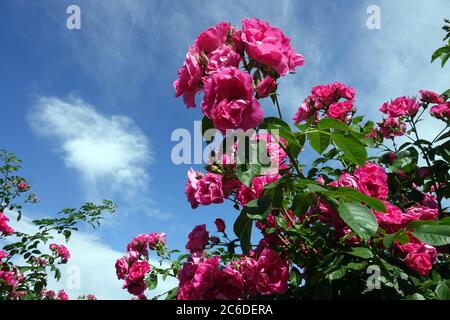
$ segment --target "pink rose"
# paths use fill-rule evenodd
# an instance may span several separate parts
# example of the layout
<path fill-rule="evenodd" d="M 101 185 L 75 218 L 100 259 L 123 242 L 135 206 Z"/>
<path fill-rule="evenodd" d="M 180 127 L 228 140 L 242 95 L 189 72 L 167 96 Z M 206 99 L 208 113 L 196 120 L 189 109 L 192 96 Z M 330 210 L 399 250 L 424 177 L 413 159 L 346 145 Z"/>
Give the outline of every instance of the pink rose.
<path fill-rule="evenodd" d="M 195 198 L 197 202 L 203 205 L 208 205 L 214 203 L 223 203 L 224 199 L 222 188 L 222 176 L 218 174 L 208 173 L 202 177 L 198 182 L 197 189 L 195 193 Z"/>
<path fill-rule="evenodd" d="M 192 283 L 192 287 L 189 293 L 189 299 L 196 300 L 236 300 L 242 298 L 243 286 L 243 279 L 241 274 L 236 270 L 228 266 L 221 270 L 219 266 L 220 257 L 215 256 L 200 262 L 196 270 Z"/>
<path fill-rule="evenodd" d="M 303 121 L 309 120 L 308 119 L 315 114 L 316 118 L 318 117 L 317 112 L 311 105 L 312 102 L 310 98 L 306 98 L 299 107 L 293 118 L 294 122 L 297 124 Z"/>
<path fill-rule="evenodd" d="M 127 279 L 132 282 L 138 281 L 140 279 L 144 278 L 146 274 L 150 271 L 150 265 L 145 261 L 138 261 L 134 263 L 134 264 L 130 266 Z"/>
<path fill-rule="evenodd" d="M 216 72 L 225 67 L 238 67 L 241 60 L 241 56 L 231 48 L 225 45 L 223 45 L 212 52 L 208 56 L 207 73 L 211 74 L 212 73 Z"/>
<path fill-rule="evenodd" d="M 8 285 L 12 287 L 15 287 L 18 283 L 18 282 L 13 271 L 4 271 L 0 270 L 0 279 L 2 280 Z"/>
<path fill-rule="evenodd" d="M 280 255 L 274 250 L 266 247 L 261 253 L 257 261 L 256 270 L 257 268 L 257 275 L 256 286 L 259 293 L 263 295 L 270 295 L 276 293 L 283 293 L 287 291 L 289 274 L 288 265 L 283 261 L 281 259 Z"/>
<path fill-rule="evenodd" d="M 350 112 L 353 111 L 353 102 L 351 101 L 345 101 L 343 102 L 338 102 L 330 105 L 327 111 L 327 115 L 328 117 L 336 119 L 341 120 L 347 123 L 350 120 L 349 115 Z"/>
<path fill-rule="evenodd" d="M 117 278 L 120 280 L 124 280 L 128 275 L 128 265 L 127 258 L 125 257 L 116 260 L 115 266 Z"/>
<path fill-rule="evenodd" d="M 296 53 L 291 46 L 289 38 L 278 28 L 270 26 L 267 22 L 256 19 L 242 19 L 242 24 L 243 28 L 242 33 L 242 39 L 247 49 L 247 51 L 250 57 L 258 62 L 271 67 L 279 74 L 283 76 L 289 72 L 294 72 L 296 67 L 304 65 L 304 59 L 301 55 Z"/>
<path fill-rule="evenodd" d="M 26 191 L 28 190 L 30 186 L 26 183 L 24 182 L 20 182 L 17 186 L 21 193 L 22 192 Z"/>
<path fill-rule="evenodd" d="M 420 202 L 423 206 L 434 209 L 438 209 L 437 197 L 429 193 L 425 193 L 424 195 L 423 193 L 423 198 L 421 202 Z"/>
<path fill-rule="evenodd" d="M 431 115 L 439 119 L 450 118 L 450 102 L 445 102 L 447 103 L 440 104 L 432 107 L 430 110 Z"/>
<path fill-rule="evenodd" d="M 150 250 L 155 250 L 158 246 L 162 246 L 166 244 L 166 234 L 164 233 L 151 233 L 149 234 L 148 245 Z"/>
<path fill-rule="evenodd" d="M 312 88 L 311 93 L 311 97 L 314 102 L 317 109 L 322 109 L 328 106 L 333 103 L 338 102 L 338 101 L 340 97 L 336 95 L 335 87 L 331 84 L 327 84 L 325 85 L 319 85 Z"/>
<path fill-rule="evenodd" d="M 406 130 L 406 124 L 403 122 L 397 117 L 389 117 L 378 123 L 381 132 L 384 138 L 393 138 L 396 136 L 403 136 Z"/>
<path fill-rule="evenodd" d="M 188 108 L 195 107 L 195 97 L 196 93 L 200 90 L 199 86 L 201 82 L 203 74 L 203 70 L 197 60 L 197 56 L 192 48 L 191 48 L 186 55 L 185 61 L 182 67 L 178 71 L 178 78 L 173 84 L 175 91 L 175 97 L 183 96 L 184 102 Z"/>
<path fill-rule="evenodd" d="M 252 257 L 242 256 L 238 263 L 238 268 L 243 276 L 244 282 L 244 292 L 250 295 L 257 295 L 256 281 L 257 283 L 257 263 Z"/>
<path fill-rule="evenodd" d="M 228 129 L 241 129 L 246 130 L 255 127 L 263 121 L 264 114 L 260 105 L 253 95 L 252 78 L 249 74 L 234 67 L 226 67 L 211 75 L 205 82 L 204 88 L 205 92 L 204 100 L 202 102 L 202 111 L 208 118 L 212 120 L 215 127 L 224 132 Z"/>
<path fill-rule="evenodd" d="M 199 203 L 196 199 L 195 195 L 198 188 L 198 183 L 201 179 L 202 178 L 202 174 L 200 172 L 196 171 L 191 168 L 188 172 L 188 180 L 186 184 L 186 194 L 187 198 L 190 203 L 192 208 L 194 209 L 198 207 Z"/>
<path fill-rule="evenodd" d="M 444 103 L 444 99 L 438 94 L 432 91 L 426 90 L 419 90 L 419 94 L 420 92 L 422 102 L 429 103 L 440 104 Z"/>
<path fill-rule="evenodd" d="M 276 88 L 276 82 L 272 77 L 268 76 L 267 75 L 264 79 L 259 82 L 258 83 L 255 89 L 256 92 L 260 98 L 264 98 L 270 95 Z"/>
<path fill-rule="evenodd" d="M 409 222 L 417 220 L 437 220 L 439 215 L 439 212 L 437 208 L 432 208 L 424 206 L 413 206 L 415 207 L 411 207 L 406 210 L 402 217 L 402 222 L 403 226 L 407 226 Z"/>
<path fill-rule="evenodd" d="M 330 85 L 334 88 L 335 92 L 335 93 L 338 97 L 346 99 L 350 101 L 354 101 L 355 97 L 356 97 L 356 93 L 355 89 L 342 83 L 338 82 L 335 82 Z"/>
<path fill-rule="evenodd" d="M 216 225 L 218 233 L 219 232 L 224 232 L 226 227 L 225 224 L 224 220 L 223 219 L 217 218 L 215 221 L 215 225 Z"/>
<path fill-rule="evenodd" d="M 401 209 L 394 205 L 386 201 L 384 201 L 386 208 L 386 212 L 380 212 L 372 210 L 380 226 L 388 232 L 391 233 L 398 231 L 402 226 L 402 213 Z"/>
<path fill-rule="evenodd" d="M 360 191 L 364 193 L 369 196 L 377 198 L 381 200 L 386 200 L 388 193 L 387 179 L 387 175 L 381 167 L 374 163 L 366 162 L 364 167 L 355 169 L 354 175 L 359 181 Z"/>
<path fill-rule="evenodd" d="M 419 109 L 419 105 L 418 101 L 414 98 L 410 98 L 403 96 L 404 97 L 399 97 L 394 100 L 390 102 L 385 103 L 380 107 L 380 111 L 384 113 L 388 114 L 389 117 L 396 117 L 408 115 L 415 115 Z"/>
<path fill-rule="evenodd" d="M 262 194 L 264 187 L 265 186 L 281 178 L 281 175 L 277 174 L 271 174 L 273 175 L 260 176 L 252 178 L 252 187 L 250 190 L 246 185 L 242 184 L 238 192 L 237 199 L 240 203 L 244 206 L 250 201 L 260 197 Z"/>
<path fill-rule="evenodd" d="M 4 236 L 8 236 L 14 233 L 14 230 L 10 227 L 8 223 L 9 221 L 8 217 L 2 212 L 0 212 L 0 233 L 4 235 Z"/>
<path fill-rule="evenodd" d="M 221 22 L 214 26 L 209 28 L 199 34 L 195 42 L 195 46 L 199 51 L 203 51 L 206 55 L 212 52 L 223 45 L 226 41 L 231 27 L 229 23 L 225 22 Z"/>
<path fill-rule="evenodd" d="M 209 233 L 206 229 L 206 224 L 201 224 L 203 225 L 198 225 L 189 233 L 188 237 L 188 241 L 186 245 L 186 250 L 187 248 L 190 252 L 194 252 L 203 251 L 209 239 Z"/>
<path fill-rule="evenodd" d="M 146 289 L 147 289 L 147 285 L 144 279 L 142 278 L 141 278 L 136 281 L 131 281 L 127 280 L 124 287 L 128 290 L 129 293 L 136 296 L 141 297 Z"/>
<path fill-rule="evenodd" d="M 359 190 L 359 187 L 358 182 L 356 178 L 350 174 L 346 172 L 344 172 L 337 180 L 330 183 L 330 185 L 334 186 L 335 187 L 345 187 L 352 188 L 356 190 Z"/>
<path fill-rule="evenodd" d="M 69 296 L 67 294 L 64 290 L 60 290 L 58 293 L 58 298 L 59 300 L 63 300 L 64 301 L 69 300 Z"/>
<path fill-rule="evenodd" d="M 413 238 L 409 243 L 402 245 L 396 242 L 396 245 L 401 252 L 406 255 L 404 259 L 404 263 L 411 269 L 414 270 L 423 276 L 428 275 L 437 257 L 437 252 L 435 248 L 418 240 Z"/>
<path fill-rule="evenodd" d="M 8 253 L 3 250 L 0 250 L 0 260 L 1 260 L 8 257 L 9 255 Z"/>

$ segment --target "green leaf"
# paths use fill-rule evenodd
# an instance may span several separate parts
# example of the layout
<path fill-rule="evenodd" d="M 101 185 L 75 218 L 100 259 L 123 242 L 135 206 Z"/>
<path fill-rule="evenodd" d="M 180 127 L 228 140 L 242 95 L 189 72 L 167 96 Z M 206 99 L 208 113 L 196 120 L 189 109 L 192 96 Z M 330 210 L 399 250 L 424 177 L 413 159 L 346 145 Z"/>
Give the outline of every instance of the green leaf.
<path fill-rule="evenodd" d="M 155 290 L 158 284 L 158 278 L 154 274 L 150 274 L 146 279 L 147 287 L 150 290 Z"/>
<path fill-rule="evenodd" d="M 323 118 L 318 122 L 317 126 L 320 130 L 331 129 L 337 129 L 346 131 L 350 131 L 351 130 L 350 127 L 341 121 L 336 119 L 330 118 Z"/>
<path fill-rule="evenodd" d="M 204 136 L 205 132 L 210 129 L 213 129 L 214 127 L 213 123 L 208 117 L 204 116 L 202 120 L 202 136 Z M 209 143 L 213 141 L 212 140 L 208 141 L 205 142 Z"/>
<path fill-rule="evenodd" d="M 321 154 L 326 150 L 329 145 L 330 141 L 330 135 L 329 133 L 325 133 L 321 131 L 311 131 L 313 132 L 308 132 L 307 137 L 308 135 L 308 140 L 311 146 L 314 150 L 320 154 Z"/>
<path fill-rule="evenodd" d="M 249 254 L 250 249 L 251 245 L 250 241 L 253 222 L 247 215 L 247 213 L 243 210 L 242 210 L 239 216 L 236 220 L 233 228 L 236 235 L 240 241 L 241 245 L 242 251 L 245 254 Z"/>
<path fill-rule="evenodd" d="M 365 241 L 369 240 L 372 235 L 377 231 L 378 225 L 375 217 L 369 209 L 359 203 L 347 203 L 340 201 L 338 207 L 339 213 L 344 222 Z"/>
<path fill-rule="evenodd" d="M 439 300 L 450 300 L 450 289 L 446 282 L 447 281 L 440 281 L 436 287 L 435 292 Z"/>
<path fill-rule="evenodd" d="M 405 300 L 426 300 L 424 296 L 418 293 L 417 293 L 410 295 L 406 296 Z"/>
<path fill-rule="evenodd" d="M 380 200 L 366 195 L 354 189 L 345 187 L 340 187 L 337 189 L 338 195 L 342 195 L 345 197 L 349 197 L 352 201 L 357 200 L 363 202 L 370 207 L 380 212 L 386 212 L 386 207 L 384 203 Z"/>
<path fill-rule="evenodd" d="M 329 274 L 328 277 L 331 281 L 340 279 L 340 278 L 344 277 L 346 273 L 346 269 L 345 268 L 341 268 Z"/>
<path fill-rule="evenodd" d="M 335 131 L 331 134 L 331 138 L 336 145 L 338 147 L 342 150 L 346 158 L 359 166 L 363 166 L 367 158 L 367 152 L 364 146 L 360 140 L 351 134 L 346 133 L 341 131 Z"/>
<path fill-rule="evenodd" d="M 287 123 L 280 119 L 276 117 L 268 117 L 264 119 L 263 123 L 260 124 L 260 129 L 269 129 L 267 130 L 276 129 L 283 129 L 290 132 L 291 131 L 290 127 Z"/>
<path fill-rule="evenodd" d="M 245 185 L 251 189 L 251 185 L 253 177 L 258 176 L 261 174 L 261 165 L 257 164 L 243 164 L 236 167 L 236 173 L 240 181 Z"/>
<path fill-rule="evenodd" d="M 439 224 L 435 222 L 429 221 L 425 221 L 421 222 L 411 223 L 408 225 L 414 229 L 412 233 L 415 237 L 423 242 L 436 246 L 440 246 L 450 244 L 450 225 L 446 224 Z"/>
<path fill-rule="evenodd" d="M 373 255 L 371 251 L 367 248 L 363 247 L 354 247 L 347 251 L 345 251 L 345 252 L 351 255 L 359 257 L 365 259 L 369 259 L 373 257 Z"/>
<path fill-rule="evenodd" d="M 244 209 L 247 214 L 248 217 L 253 220 L 261 220 L 267 217 L 269 214 L 271 210 L 271 206 L 272 202 L 270 197 L 262 197 L 264 198 L 255 199 L 247 203 L 246 207 Z"/>

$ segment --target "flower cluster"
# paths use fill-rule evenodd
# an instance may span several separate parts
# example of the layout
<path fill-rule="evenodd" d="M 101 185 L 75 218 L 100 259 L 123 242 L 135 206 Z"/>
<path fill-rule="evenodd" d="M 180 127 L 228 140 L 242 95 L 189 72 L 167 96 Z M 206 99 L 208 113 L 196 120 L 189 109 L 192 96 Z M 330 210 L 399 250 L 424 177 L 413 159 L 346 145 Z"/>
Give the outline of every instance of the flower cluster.
<path fill-rule="evenodd" d="M 66 263 L 67 263 L 70 257 L 70 253 L 68 249 L 63 245 L 58 245 L 53 243 L 49 245 L 49 248 L 56 256 L 57 257 L 61 259 L 61 263 L 65 264 Z"/>
<path fill-rule="evenodd" d="M 403 212 L 399 207 L 386 200 L 389 192 L 387 181 L 388 177 L 384 170 L 378 165 L 374 163 L 367 162 L 362 168 L 357 168 L 352 175 L 345 172 L 335 181 L 329 184 L 336 187 L 347 187 L 355 189 L 369 196 L 382 200 L 386 208 L 386 212 L 381 212 L 371 209 L 380 227 L 390 233 L 394 233 L 407 226 L 411 221 L 422 220 L 438 220 L 438 212 L 435 201 L 429 201 L 427 206 L 422 203 L 418 203 L 408 208 Z M 405 260 L 405 265 L 423 275 L 427 275 L 431 269 L 437 255 L 435 248 L 422 242 L 410 235 L 409 234 L 410 241 L 406 244 L 395 243 L 397 248 L 409 258 Z M 344 234 L 347 228 L 337 213 L 324 203 L 322 203 L 321 212 L 328 215 L 334 226 Z M 417 263 L 417 255 L 422 260 L 427 260 L 425 264 Z"/>
<path fill-rule="evenodd" d="M 237 154 L 239 151 L 239 143 L 235 143 L 230 153 L 225 153 L 216 165 L 207 166 L 207 170 L 212 171 L 205 174 L 196 171 L 191 168 L 188 172 L 188 179 L 186 185 L 186 195 L 189 202 L 194 209 L 201 205 L 209 205 L 215 203 L 223 203 L 225 199 L 234 199 L 244 207 L 248 202 L 261 196 L 265 186 L 280 179 L 283 173 L 288 167 L 286 162 L 287 156 L 286 152 L 281 148 L 287 144 L 282 137 L 276 138 L 267 132 L 266 134 L 258 134 L 252 137 L 252 141 L 257 143 L 261 142 L 262 148 L 264 148 L 267 155 L 267 159 L 270 164 L 266 170 L 262 172 L 260 176 L 252 177 L 251 186 L 244 185 L 238 178 L 236 174 Z"/>
<path fill-rule="evenodd" d="M 209 239 L 209 234 L 204 224 L 195 227 L 189 235 L 186 247 L 190 251 L 190 255 L 178 274 L 179 284 L 177 296 L 179 300 L 235 300 L 258 295 L 268 295 L 287 292 L 289 263 L 283 260 L 278 252 L 266 246 L 260 248 L 248 256 L 243 255 L 238 260 L 233 260 L 224 266 L 220 265 L 221 260 L 219 256 L 206 256 L 204 251 Z M 216 220 L 218 231 L 225 230 L 225 223 Z"/>
<path fill-rule="evenodd" d="M 384 103 L 380 106 L 379 110 L 387 116 L 382 121 L 378 122 L 378 130 L 374 130 L 370 136 L 371 137 L 376 137 L 380 135 L 385 138 L 390 139 L 404 135 L 407 129 L 406 120 L 413 119 L 422 109 L 422 112 L 431 105 L 430 114 L 436 118 L 446 121 L 450 118 L 450 102 L 445 102 L 444 98 L 432 91 L 426 90 L 419 90 L 420 101 L 413 97 L 412 98 L 404 96 L 395 99 Z"/>
<path fill-rule="evenodd" d="M 202 32 L 197 38 L 193 46 L 189 48 L 184 64 L 178 71 L 178 78 L 174 83 L 176 97 L 182 96 L 187 107 L 195 107 L 195 96 L 199 91 L 204 91 L 204 98 L 201 104 L 202 113 L 213 122 L 215 128 L 224 132 L 228 129 L 241 129 L 246 130 L 255 127 L 261 123 L 264 117 L 264 113 L 257 99 L 272 95 L 276 90 L 276 79 L 290 72 L 294 72 L 297 66 L 303 65 L 304 61 L 303 57 L 295 52 L 290 43 L 290 39 L 279 29 L 270 25 L 266 22 L 256 19 L 242 19 L 242 31 L 226 22 L 222 22 Z M 238 69 L 242 61 L 244 70 Z"/>
<path fill-rule="evenodd" d="M 165 246 L 166 242 L 166 238 L 164 233 L 150 233 L 146 234 L 142 234 L 135 236 L 127 246 L 128 255 L 125 256 L 117 260 L 115 266 L 117 276 L 119 280 L 124 280 L 123 288 L 128 290 L 129 293 L 134 295 L 140 299 L 145 299 L 144 291 L 146 290 L 147 286 L 146 282 L 144 279 L 147 274 L 151 271 L 151 267 L 147 260 L 149 254 L 148 250 L 159 250 Z"/>
<path fill-rule="evenodd" d="M 10 227 L 8 223 L 9 221 L 8 217 L 2 212 L 0 212 L 0 235 L 8 236 L 14 233 L 14 230 Z"/>
<path fill-rule="evenodd" d="M 350 122 L 352 115 L 354 112 L 354 105 L 356 94 L 355 90 L 353 88 L 339 82 L 334 82 L 334 83 L 323 85 L 319 85 L 312 88 L 311 93 L 301 104 L 293 119 L 297 124 L 303 121 L 307 121 L 311 118 L 318 122 L 320 116 L 319 113 L 322 113 L 324 117 L 337 119 L 347 123 Z"/>
<path fill-rule="evenodd" d="M 42 293 L 42 297 L 46 300 L 69 300 L 69 296 L 67 294 L 64 290 L 59 290 L 57 294 L 54 290 L 44 290 Z"/>

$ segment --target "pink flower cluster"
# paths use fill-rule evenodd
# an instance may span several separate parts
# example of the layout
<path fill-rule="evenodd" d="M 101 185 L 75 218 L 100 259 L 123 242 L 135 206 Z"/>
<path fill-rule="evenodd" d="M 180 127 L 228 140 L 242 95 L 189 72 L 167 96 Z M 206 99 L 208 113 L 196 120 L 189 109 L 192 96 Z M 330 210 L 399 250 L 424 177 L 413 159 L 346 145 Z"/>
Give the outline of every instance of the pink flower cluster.
<path fill-rule="evenodd" d="M 251 138 L 254 141 L 263 141 L 270 163 L 270 167 L 259 176 L 253 177 L 251 187 L 242 184 L 237 177 L 236 172 L 236 151 L 238 148 L 238 142 L 233 146 L 231 154 L 225 153 L 219 163 L 219 167 L 215 166 L 206 167 L 207 169 L 215 172 L 210 172 L 203 174 L 191 168 L 188 172 L 188 179 L 186 185 L 186 195 L 189 202 L 194 209 L 201 205 L 209 205 L 215 203 L 223 203 L 225 198 L 235 195 L 237 200 L 241 205 L 245 206 L 248 202 L 261 196 L 265 186 L 280 179 L 282 171 L 288 169 L 288 164 L 286 163 L 287 155 L 280 145 L 280 143 L 286 146 L 286 142 L 281 137 L 277 139 L 268 134 L 258 134 Z"/>
<path fill-rule="evenodd" d="M 0 234 L 6 236 L 10 235 L 14 233 L 14 230 L 10 227 L 8 223 L 9 221 L 8 217 L 2 212 L 0 212 Z"/>
<path fill-rule="evenodd" d="M 224 132 L 228 129 L 248 129 L 253 128 L 260 124 L 265 116 L 257 98 L 267 97 L 276 90 L 276 78 L 289 72 L 293 72 L 297 66 L 303 65 L 303 57 L 295 52 L 290 44 L 290 39 L 279 29 L 257 19 L 242 19 L 242 31 L 226 22 L 222 22 L 202 32 L 197 38 L 194 45 L 190 47 L 183 65 L 178 72 L 178 79 L 173 83 L 176 97 L 182 96 L 187 107 L 195 107 L 195 96 L 199 91 L 204 91 L 204 98 L 201 104 L 202 110 L 206 117 L 212 120 L 214 127 Z M 247 61 L 246 53 L 249 61 L 244 66 L 247 70 L 242 72 L 239 68 L 241 61 Z M 258 77 L 253 77 L 249 65 L 253 65 L 257 70 Z M 263 78 L 259 78 L 262 72 Z"/>
<path fill-rule="evenodd" d="M 446 102 L 443 97 L 432 91 L 424 90 L 420 90 L 419 93 L 420 93 L 422 102 L 429 104 L 435 104 L 430 109 L 431 115 L 438 119 L 446 120 L 446 121 L 450 120 L 450 102 Z"/>
<path fill-rule="evenodd" d="M 44 290 L 42 293 L 42 297 L 48 300 L 69 300 L 69 296 L 67 294 L 64 290 L 59 290 L 57 294 L 54 290 Z"/>
<path fill-rule="evenodd" d="M 178 275 L 179 281 L 179 287 L 177 296 L 179 300 L 235 300 L 244 298 L 244 296 L 267 295 L 286 292 L 288 287 L 288 281 L 289 267 L 287 262 L 283 261 L 280 255 L 274 250 L 267 247 L 263 248 L 257 256 L 254 252 L 251 256 L 243 256 L 237 261 L 233 261 L 229 264 L 225 266 L 220 266 L 220 257 L 216 256 L 209 257 L 205 257 L 203 251 L 210 235 L 203 224 L 195 227 L 189 236 L 187 247 L 191 253 L 188 259 L 183 266 Z"/>
<path fill-rule="evenodd" d="M 49 249 L 56 254 L 56 256 L 60 258 L 62 263 L 64 264 L 67 263 L 70 257 L 70 253 L 68 249 L 63 245 L 59 245 L 52 243 L 54 244 L 50 244 Z"/>
<path fill-rule="evenodd" d="M 438 220 L 438 211 L 435 201 L 426 198 L 423 202 L 410 207 L 404 212 L 398 207 L 386 200 L 388 194 L 387 175 L 381 167 L 373 163 L 367 162 L 364 167 L 356 169 L 353 175 L 348 173 L 344 173 L 335 181 L 330 184 L 337 187 L 348 187 L 353 188 L 369 196 L 380 199 L 384 202 L 386 208 L 386 212 L 372 211 L 380 227 L 389 233 L 394 233 L 407 226 L 411 221 L 422 220 Z M 405 265 L 423 275 L 428 274 L 437 256 L 435 248 L 419 241 L 410 235 L 411 240 L 408 244 L 402 245 L 396 242 L 396 245 L 405 256 Z M 326 214 L 335 227 L 345 233 L 345 225 L 336 212 L 333 211 L 326 203 L 322 203 L 321 211 Z M 429 206 L 423 204 L 428 202 Z"/>
<path fill-rule="evenodd" d="M 117 259 L 115 264 L 116 274 L 119 280 L 124 280 L 123 288 L 128 290 L 129 293 L 134 295 L 141 299 L 145 299 L 144 291 L 146 290 L 147 286 L 146 282 L 144 279 L 146 275 L 150 272 L 151 268 L 150 264 L 145 260 L 148 256 L 148 250 L 160 250 L 166 243 L 166 237 L 165 233 L 149 233 L 147 234 L 142 234 L 135 236 L 127 246 L 128 254 L 120 259 Z"/>
<path fill-rule="evenodd" d="M 334 82 L 334 83 L 323 85 L 319 85 L 312 88 L 311 93 L 301 104 L 293 119 L 297 124 L 303 121 L 308 121 L 311 117 L 317 121 L 319 120 L 319 113 L 322 112 L 325 117 L 337 119 L 347 123 L 350 122 L 354 109 L 354 105 L 356 93 L 354 89 L 339 82 Z"/>

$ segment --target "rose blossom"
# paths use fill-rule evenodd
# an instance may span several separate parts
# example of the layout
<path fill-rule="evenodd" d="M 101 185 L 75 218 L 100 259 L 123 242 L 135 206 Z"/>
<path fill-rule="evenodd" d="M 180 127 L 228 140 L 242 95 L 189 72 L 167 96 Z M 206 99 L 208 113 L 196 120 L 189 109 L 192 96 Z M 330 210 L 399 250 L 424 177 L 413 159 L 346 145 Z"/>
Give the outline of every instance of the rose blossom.
<path fill-rule="evenodd" d="M 281 178 L 281 175 L 277 174 L 271 174 L 273 175 L 260 176 L 252 178 L 252 187 L 250 188 L 243 184 L 241 186 L 238 192 L 237 199 L 240 203 L 244 206 L 250 201 L 260 197 L 262 194 L 264 187 L 265 186 Z"/>
<path fill-rule="evenodd" d="M 304 121 L 308 120 L 311 116 L 315 115 L 317 119 L 317 113 L 311 105 L 312 102 L 310 98 L 306 98 L 299 107 L 293 118 L 294 122 L 297 124 L 303 121 Z"/>
<path fill-rule="evenodd" d="M 211 27 L 200 33 L 195 41 L 195 47 L 199 50 L 203 51 L 206 55 L 212 52 L 223 45 L 226 41 L 231 27 L 229 23 L 225 22 L 220 22 L 215 26 Z"/>
<path fill-rule="evenodd" d="M 257 293 L 256 283 L 257 279 L 257 263 L 252 257 L 242 256 L 237 265 L 239 270 L 243 276 L 244 282 L 244 292 L 250 295 L 256 295 Z"/>
<path fill-rule="evenodd" d="M 116 260 L 115 266 L 117 278 L 120 280 L 124 280 L 128 275 L 128 265 L 127 258 L 125 255 L 123 258 L 119 259 Z"/>
<path fill-rule="evenodd" d="M 257 261 L 256 270 L 257 268 L 257 275 L 256 286 L 259 293 L 265 295 L 270 295 L 276 293 L 283 293 L 287 291 L 288 287 L 288 282 L 289 272 L 287 264 L 283 261 L 281 259 L 280 255 L 274 250 L 266 247 L 261 253 Z"/>
<path fill-rule="evenodd" d="M 428 275 L 437 257 L 437 253 L 436 249 L 432 246 L 424 243 L 414 238 L 408 243 L 403 245 L 396 243 L 396 245 L 401 252 L 406 255 L 404 259 L 405 264 L 411 269 L 415 271 L 424 276 Z"/>
<path fill-rule="evenodd" d="M 218 233 L 219 232 L 224 232 L 226 227 L 225 224 L 224 220 L 220 218 L 218 218 L 215 220 L 215 224 L 217 228 Z"/>
<path fill-rule="evenodd" d="M 259 82 L 258 83 L 255 89 L 256 92 L 260 98 L 263 98 L 269 96 L 276 88 L 276 82 L 272 77 L 268 76 L 267 75 L 264 79 Z"/>
<path fill-rule="evenodd" d="M 204 85 L 205 95 L 202 104 L 202 110 L 205 115 L 213 121 L 214 127 L 224 132 L 228 129 L 241 129 L 246 130 L 255 127 L 262 122 L 264 115 L 263 111 L 258 101 L 254 98 L 253 93 L 252 77 L 249 74 L 234 67 L 226 67 L 213 74 L 206 80 Z"/>
<path fill-rule="evenodd" d="M 60 290 L 58 293 L 58 299 L 61 300 L 66 301 L 64 300 L 69 300 L 69 296 L 67 294 L 64 290 Z"/>
<path fill-rule="evenodd" d="M 398 231 L 402 226 L 402 213 L 401 209 L 387 201 L 384 202 L 386 208 L 386 212 L 379 212 L 375 210 L 372 210 L 380 226 L 388 232 L 391 233 Z"/>
<path fill-rule="evenodd" d="M 195 94 L 199 91 L 199 87 L 203 75 L 203 71 L 200 65 L 197 60 L 197 56 L 195 52 L 195 49 L 191 48 L 186 55 L 186 58 L 182 67 L 178 71 L 178 78 L 173 84 L 175 91 L 175 97 L 183 96 L 183 100 L 187 107 L 190 108 L 195 107 Z"/>
<path fill-rule="evenodd" d="M 247 49 L 247 51 L 250 57 L 258 62 L 271 67 L 279 74 L 283 76 L 289 72 L 294 72 L 296 67 L 304 65 L 304 57 L 296 53 L 291 46 L 289 38 L 278 28 L 270 26 L 267 22 L 256 19 L 242 19 L 242 39 Z"/>
<path fill-rule="evenodd" d="M 1 260 L 9 256 L 9 254 L 3 250 L 0 250 L 0 260 Z"/>
<path fill-rule="evenodd" d="M 439 212 L 437 208 L 431 208 L 424 206 L 414 206 L 416 207 L 411 207 L 406 210 L 402 217 L 402 222 L 403 226 L 406 226 L 409 222 L 417 220 L 437 220 L 438 218 Z"/>
<path fill-rule="evenodd" d="M 445 102 L 447 103 L 440 104 L 432 107 L 430 110 L 431 115 L 439 119 L 450 118 L 450 102 Z"/>
<path fill-rule="evenodd" d="M 444 103 L 444 99 L 438 94 L 432 91 L 426 90 L 419 90 L 419 92 L 421 96 L 421 100 L 426 103 L 429 103 L 440 104 Z"/>
<path fill-rule="evenodd" d="M 366 162 L 364 166 L 355 170 L 354 175 L 359 181 L 360 191 L 364 193 L 369 196 L 377 198 L 381 200 L 385 200 L 388 194 L 387 175 L 381 167 L 374 163 Z"/>
<path fill-rule="evenodd" d="M 208 56 L 208 62 L 206 70 L 209 74 L 219 71 L 222 67 L 238 67 L 241 60 L 241 56 L 231 48 L 225 45 L 223 45 L 212 52 Z"/>
<path fill-rule="evenodd" d="M 327 115 L 328 117 L 344 121 L 345 122 L 349 122 L 349 114 L 353 109 L 353 105 L 352 101 L 345 101 L 343 102 L 338 102 L 330 105 L 327 111 Z"/>
<path fill-rule="evenodd" d="M 186 245 L 186 249 L 188 249 L 191 253 L 194 252 L 203 251 L 209 239 L 209 233 L 206 229 L 206 224 L 201 224 L 203 225 L 198 225 L 189 233 L 188 237 L 188 241 Z"/>
<path fill-rule="evenodd" d="M 192 208 L 194 209 L 198 207 L 199 203 L 196 199 L 195 195 L 198 188 L 198 183 L 202 177 L 202 175 L 200 172 L 196 171 L 191 168 L 188 172 L 188 180 L 186 184 L 186 194 L 187 198 L 190 203 Z"/>
<path fill-rule="evenodd" d="M 14 230 L 10 227 L 8 223 L 9 221 L 8 217 L 2 212 L 0 210 L 0 233 L 2 233 L 5 237 L 14 233 Z"/>
<path fill-rule="evenodd" d="M 222 189 L 222 175 L 212 173 L 208 173 L 202 177 L 198 182 L 197 189 L 195 193 L 195 198 L 197 202 L 203 205 L 208 205 L 214 203 L 218 204 L 224 202 L 224 197 Z"/>
<path fill-rule="evenodd" d="M 358 182 L 356 178 L 350 174 L 346 172 L 344 172 L 337 180 L 330 183 L 331 186 L 338 187 L 345 187 L 352 188 L 358 190 L 359 190 L 359 187 Z"/>
<path fill-rule="evenodd" d="M 388 138 L 392 139 L 396 136 L 403 136 L 406 130 L 406 124 L 403 122 L 397 117 L 389 117 L 378 123 L 381 132 L 384 138 Z"/>
<path fill-rule="evenodd" d="M 126 288 L 130 294 L 132 294 L 136 296 L 141 297 L 146 289 L 147 289 L 147 285 L 144 279 L 142 278 L 141 278 L 136 281 L 130 281 L 128 279 L 125 283 L 124 288 Z"/>
<path fill-rule="evenodd" d="M 128 274 L 128 280 L 133 282 L 145 277 L 145 276 L 150 270 L 150 265 L 145 261 L 138 261 L 136 262 L 130 266 Z"/>
<path fill-rule="evenodd" d="M 390 102 L 387 102 L 381 105 L 380 110 L 381 112 L 385 113 L 390 117 L 396 117 L 408 115 L 415 115 L 419 109 L 419 105 L 418 101 L 414 98 L 410 98 L 403 96 L 404 97 L 399 97 Z"/>

